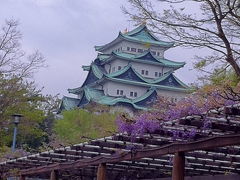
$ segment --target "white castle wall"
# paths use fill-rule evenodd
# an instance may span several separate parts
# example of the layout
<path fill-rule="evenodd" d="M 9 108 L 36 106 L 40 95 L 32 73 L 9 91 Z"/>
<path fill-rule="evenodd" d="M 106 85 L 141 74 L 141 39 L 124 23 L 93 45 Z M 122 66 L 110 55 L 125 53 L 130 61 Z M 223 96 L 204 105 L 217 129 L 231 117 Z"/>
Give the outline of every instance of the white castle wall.
<path fill-rule="evenodd" d="M 111 65 L 112 64 L 105 64 L 104 67 L 107 73 L 110 73 Z"/>
<path fill-rule="evenodd" d="M 121 60 L 114 60 L 112 61 L 108 64 L 105 65 L 105 68 L 108 73 L 110 73 L 114 72 L 118 71 L 118 66 L 122 66 L 120 67 L 122 68 L 128 65 L 129 61 Z M 115 67 L 115 71 L 114 70 Z"/>
<path fill-rule="evenodd" d="M 120 97 L 122 96 L 126 97 L 130 99 L 133 99 L 137 97 L 131 97 L 130 95 L 130 92 L 136 92 L 138 97 L 141 96 L 146 93 L 148 88 L 146 87 L 137 86 L 126 84 L 115 82 L 110 81 L 103 84 L 103 86 L 104 94 L 110 96 Z M 123 95 L 117 94 L 117 90 L 123 90 Z"/>
<path fill-rule="evenodd" d="M 138 49 L 147 50 L 150 48 L 151 51 L 155 51 L 156 52 L 156 56 L 163 58 L 164 56 L 164 51 L 167 49 L 165 48 L 151 45 L 150 47 L 147 45 L 131 42 L 125 41 L 121 41 L 123 42 L 120 42 L 103 51 L 102 52 L 106 54 L 111 54 L 113 51 L 118 52 L 124 52 L 134 54 L 142 54 L 138 52 Z M 131 48 L 136 48 L 136 52 L 131 51 Z M 127 48 L 128 46 L 130 49 L 129 51 Z M 159 52 L 159 56 L 158 54 Z"/>
<path fill-rule="evenodd" d="M 122 47 L 122 51 L 127 53 L 136 54 L 142 54 L 137 51 L 135 52 L 131 51 L 131 48 L 136 48 L 138 51 L 138 49 L 142 49 L 146 51 L 147 50 L 150 48 L 150 50 L 155 51 L 156 51 L 156 56 L 158 51 L 159 53 L 159 57 L 163 58 L 164 56 L 164 52 L 166 49 L 164 48 L 151 45 L 151 46 L 146 45 L 132 42 L 124 41 L 120 44 Z M 126 48 L 129 47 L 130 49 L 130 51 Z"/>
<path fill-rule="evenodd" d="M 186 92 L 172 91 L 159 89 L 157 92 L 159 97 L 164 97 L 169 99 L 169 101 L 176 102 L 184 98 L 184 96 L 185 98 L 187 94 Z"/>
<path fill-rule="evenodd" d="M 104 94 L 110 96 L 119 97 L 123 96 L 128 98 L 131 99 L 135 99 L 136 97 L 132 97 L 130 96 L 130 92 L 137 92 L 137 97 L 140 97 L 141 96 L 145 94 L 149 88 L 150 87 L 144 87 L 140 86 L 132 85 L 116 82 L 108 81 L 109 82 L 105 82 L 103 85 Z M 175 102 L 176 102 L 186 97 L 186 92 L 181 92 L 171 91 L 159 89 L 158 91 L 157 89 L 158 96 L 168 98 L 170 101 Z M 123 90 L 123 95 L 117 94 L 117 90 Z"/>
<path fill-rule="evenodd" d="M 141 63 L 133 62 L 132 65 L 133 68 L 140 74 L 144 77 L 151 78 L 158 78 L 159 76 L 156 77 L 155 74 L 155 72 L 160 73 L 163 75 L 165 73 L 170 71 L 171 70 L 173 69 L 171 68 L 165 67 L 154 65 L 145 64 Z M 148 75 L 144 74 L 143 76 L 142 72 L 141 74 L 142 70 L 146 70 L 148 71 Z"/>
<path fill-rule="evenodd" d="M 107 49 L 103 51 L 101 51 L 102 53 L 107 54 L 111 54 L 112 52 L 117 50 L 118 48 L 120 52 L 123 48 L 123 42 L 120 42 L 118 43 L 114 45 L 113 45 Z"/>
<path fill-rule="evenodd" d="M 164 73 L 168 72 L 174 68 L 165 67 L 158 65 L 153 65 L 141 63 L 135 62 L 131 62 L 133 68 L 140 74 L 144 77 L 149 78 L 158 78 L 159 76 L 156 77 L 155 74 L 155 72 L 160 73 L 163 75 Z M 118 70 L 118 66 L 122 66 L 120 67 L 123 68 L 129 64 L 130 62 L 126 60 L 123 60 L 118 59 L 111 61 L 109 64 L 105 65 L 105 68 L 108 73 L 110 72 L 109 70 L 111 69 L 111 72 L 113 72 L 114 67 L 116 72 Z M 142 74 L 142 70 L 148 71 L 148 75 L 144 74 Z"/>

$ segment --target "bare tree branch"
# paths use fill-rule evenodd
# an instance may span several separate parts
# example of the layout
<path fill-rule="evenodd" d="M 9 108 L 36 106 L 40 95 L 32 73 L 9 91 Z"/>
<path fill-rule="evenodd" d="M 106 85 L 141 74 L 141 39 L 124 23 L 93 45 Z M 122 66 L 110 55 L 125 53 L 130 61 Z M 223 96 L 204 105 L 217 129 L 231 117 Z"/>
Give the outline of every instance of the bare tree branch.
<path fill-rule="evenodd" d="M 228 0 L 224 1 L 214 0 L 128 0 L 131 6 L 127 8 L 122 6 L 122 11 L 138 24 L 146 20 L 148 24 L 153 32 L 171 41 L 175 41 L 177 46 L 181 46 L 195 48 L 205 48 L 213 52 L 215 56 L 221 59 L 214 58 L 214 62 L 211 58 L 214 56 L 203 57 L 204 61 L 207 61 L 206 66 L 211 66 L 211 63 L 225 62 L 231 66 L 240 78 L 240 69 L 238 60 L 240 59 L 240 2 L 237 0 Z M 198 16 L 184 9 L 190 3 L 195 4 L 196 7 L 199 7 L 199 14 Z M 162 4 L 170 6 L 168 8 L 159 10 Z M 226 63 L 223 64 L 222 68 L 226 67 Z M 204 67 L 199 68 L 203 69 Z"/>
<path fill-rule="evenodd" d="M 21 45 L 21 40 L 22 36 L 18 28 L 19 23 L 17 21 L 13 20 L 7 20 L 5 24 L 0 31 L 0 74 L 13 74 L 18 76 L 22 78 L 25 78 L 32 77 L 33 73 L 37 71 L 40 68 L 45 66 L 44 64 L 45 60 L 44 58 L 39 51 L 35 51 L 34 53 L 30 55 L 26 55 L 26 53 L 22 50 Z"/>

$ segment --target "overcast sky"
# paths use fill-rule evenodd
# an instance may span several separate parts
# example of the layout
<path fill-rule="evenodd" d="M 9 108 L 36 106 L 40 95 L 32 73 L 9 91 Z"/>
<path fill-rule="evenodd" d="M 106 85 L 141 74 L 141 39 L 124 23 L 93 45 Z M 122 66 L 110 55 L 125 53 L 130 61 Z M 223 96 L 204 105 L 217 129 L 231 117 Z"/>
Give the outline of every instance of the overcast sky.
<path fill-rule="evenodd" d="M 83 65 L 88 65 L 93 61 L 97 54 L 94 49 L 94 45 L 100 45 L 105 44 L 117 37 L 118 33 L 126 28 L 131 29 L 135 26 L 129 20 L 122 12 L 120 7 L 128 5 L 126 0 L 0 0 L 0 25 L 4 24 L 5 19 L 16 19 L 20 21 L 20 29 L 23 35 L 23 47 L 26 51 L 31 52 L 37 49 L 45 56 L 48 67 L 39 71 L 35 76 L 35 79 L 40 88 L 44 86 L 44 93 L 65 95 L 69 95 L 67 89 L 81 86 L 87 74 L 81 67 Z M 190 83 L 196 81 L 196 72 L 192 70 L 193 51 L 179 48 L 175 48 L 167 51 L 165 57 L 172 60 L 179 61 L 186 61 L 187 65 L 175 73 L 179 78 L 186 83 Z"/>

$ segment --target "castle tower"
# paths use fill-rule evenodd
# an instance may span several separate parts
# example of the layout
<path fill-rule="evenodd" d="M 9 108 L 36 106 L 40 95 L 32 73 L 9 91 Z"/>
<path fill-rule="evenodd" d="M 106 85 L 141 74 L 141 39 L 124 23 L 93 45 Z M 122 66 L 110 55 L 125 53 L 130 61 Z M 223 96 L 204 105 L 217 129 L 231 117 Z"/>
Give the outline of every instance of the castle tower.
<path fill-rule="evenodd" d="M 88 72 L 87 78 L 79 88 L 68 89 L 69 93 L 75 94 L 78 98 L 63 97 L 60 110 L 68 110 L 77 107 L 81 108 L 92 102 L 105 105 L 114 106 L 123 106 L 138 110 L 147 110 L 154 102 L 158 96 L 168 97 L 172 102 L 176 102 L 185 97 L 189 90 L 189 87 L 179 80 L 173 73 L 178 69 L 184 66 L 186 62 L 177 62 L 165 59 L 164 56 L 164 52 L 173 46 L 175 43 L 162 41 L 153 35 L 147 28 L 145 24 L 143 24 L 131 31 L 119 32 L 117 38 L 107 44 L 100 46 L 95 46 L 95 50 L 99 53 L 94 61 L 88 66 L 82 66 L 83 70 Z"/>

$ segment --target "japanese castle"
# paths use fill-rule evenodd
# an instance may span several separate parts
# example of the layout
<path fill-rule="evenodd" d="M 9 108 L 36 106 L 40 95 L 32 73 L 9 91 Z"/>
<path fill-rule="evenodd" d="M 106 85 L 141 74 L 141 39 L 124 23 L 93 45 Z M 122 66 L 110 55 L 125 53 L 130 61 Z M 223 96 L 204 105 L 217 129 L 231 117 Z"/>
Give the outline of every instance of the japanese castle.
<path fill-rule="evenodd" d="M 87 77 L 81 86 L 73 89 L 68 89 L 68 92 L 76 95 L 76 98 L 73 98 L 64 96 L 60 106 L 60 111 L 64 110 L 68 110 L 76 108 L 82 108 L 91 103 L 117 107 L 124 107 L 133 110 L 148 110 L 157 98 L 159 96 L 168 97 L 172 102 L 176 102 L 185 97 L 189 90 L 189 87 L 181 81 L 174 75 L 174 71 L 184 66 L 186 62 L 177 62 L 165 59 L 164 56 L 164 52 L 170 48 L 173 47 L 174 43 L 160 40 L 149 31 L 145 24 L 143 24 L 129 32 L 125 31 L 124 33 L 120 32 L 116 39 L 102 46 L 95 46 L 95 50 L 99 53 L 96 58 L 89 66 L 82 66 L 83 70 L 88 72 Z"/>

